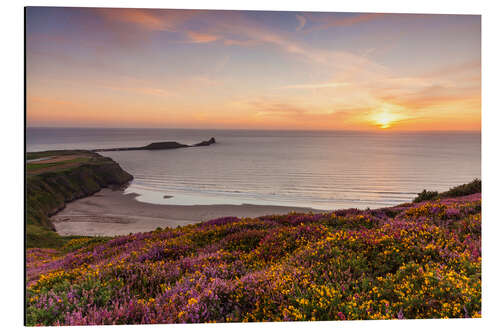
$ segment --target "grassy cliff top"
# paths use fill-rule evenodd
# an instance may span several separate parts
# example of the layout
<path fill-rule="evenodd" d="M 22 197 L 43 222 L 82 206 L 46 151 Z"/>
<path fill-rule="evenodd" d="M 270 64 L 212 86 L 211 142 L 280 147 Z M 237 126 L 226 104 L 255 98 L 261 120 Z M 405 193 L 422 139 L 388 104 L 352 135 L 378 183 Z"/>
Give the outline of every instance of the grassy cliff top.
<path fill-rule="evenodd" d="M 31 152 L 26 154 L 26 161 L 27 159 L 26 167 L 28 175 L 36 175 L 48 172 L 56 172 L 76 168 L 83 164 L 104 164 L 115 163 L 111 159 L 90 151 L 84 150 L 53 150 L 55 151 Z"/>
<path fill-rule="evenodd" d="M 97 193 L 101 188 L 119 186 L 123 185 L 130 181 L 133 177 L 125 171 L 115 162 L 110 158 L 102 156 L 94 152 L 82 150 L 64 150 L 60 151 L 50 151 L 31 153 L 27 153 L 26 176 L 26 185 L 27 247 L 61 247 L 69 238 L 60 236 L 55 232 L 49 217 L 65 207 L 65 203 Z"/>
<path fill-rule="evenodd" d="M 28 162 L 31 160 L 43 158 L 61 157 L 65 156 L 76 155 L 81 155 L 89 157 L 104 157 L 94 152 L 87 150 L 49 150 L 51 151 L 31 152 L 27 152 L 26 155 L 26 159 Z"/>

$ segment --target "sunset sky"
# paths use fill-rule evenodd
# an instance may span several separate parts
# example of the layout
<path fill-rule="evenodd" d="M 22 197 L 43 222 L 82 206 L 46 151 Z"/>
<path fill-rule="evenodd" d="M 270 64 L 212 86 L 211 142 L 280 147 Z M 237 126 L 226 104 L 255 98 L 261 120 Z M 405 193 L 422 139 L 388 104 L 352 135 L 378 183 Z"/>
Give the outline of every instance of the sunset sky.
<path fill-rule="evenodd" d="M 217 128 L 336 130 L 481 130 L 481 18 L 473 15 L 425 15 L 346 13 L 275 12 L 113 9 L 29 7 L 26 16 L 26 40 L 27 126 Z"/>

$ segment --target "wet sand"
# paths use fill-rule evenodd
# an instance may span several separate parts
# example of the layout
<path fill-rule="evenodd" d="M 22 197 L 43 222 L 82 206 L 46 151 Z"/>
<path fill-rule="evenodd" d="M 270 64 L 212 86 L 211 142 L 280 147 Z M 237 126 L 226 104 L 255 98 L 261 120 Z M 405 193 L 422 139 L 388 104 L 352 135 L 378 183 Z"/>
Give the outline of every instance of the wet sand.
<path fill-rule="evenodd" d="M 272 214 L 285 214 L 291 211 L 302 212 L 319 212 L 319 210 L 305 208 L 276 206 L 252 205 L 193 205 L 189 206 L 173 205 L 165 205 L 145 203 L 135 200 L 135 194 L 125 194 L 120 190 L 103 189 L 90 197 L 83 198 L 67 204 L 66 208 L 50 218 L 60 235 L 107 236 L 125 235 L 131 233 L 150 231 L 160 227 L 173 227 L 196 223 L 224 216 L 255 217 Z"/>

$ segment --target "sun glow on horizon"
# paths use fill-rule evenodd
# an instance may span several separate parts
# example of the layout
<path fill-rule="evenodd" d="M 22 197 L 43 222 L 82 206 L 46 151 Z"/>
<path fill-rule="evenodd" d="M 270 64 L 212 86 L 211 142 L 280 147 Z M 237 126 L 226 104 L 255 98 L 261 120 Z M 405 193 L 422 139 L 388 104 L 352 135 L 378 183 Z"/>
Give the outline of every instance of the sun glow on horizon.
<path fill-rule="evenodd" d="M 393 121 L 391 118 L 392 115 L 390 115 L 386 113 L 382 113 L 382 114 L 377 115 L 376 124 L 379 128 L 384 129 L 390 128 L 393 123 Z"/>
<path fill-rule="evenodd" d="M 381 129 L 389 129 L 402 120 L 407 118 L 403 114 L 401 108 L 398 108 L 392 105 L 385 105 L 380 108 L 380 110 L 376 110 L 370 119 L 370 123 L 371 123 Z"/>

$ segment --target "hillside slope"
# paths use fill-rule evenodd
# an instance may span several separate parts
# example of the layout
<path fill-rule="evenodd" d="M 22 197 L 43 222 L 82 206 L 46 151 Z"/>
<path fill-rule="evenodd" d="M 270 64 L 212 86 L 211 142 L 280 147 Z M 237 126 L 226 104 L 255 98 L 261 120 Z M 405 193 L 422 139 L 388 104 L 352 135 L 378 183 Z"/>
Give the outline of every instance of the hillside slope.
<path fill-rule="evenodd" d="M 29 249 L 27 260 L 27 325 L 125 324 L 201 322 L 418 318 L 481 317 L 481 193 L 468 196 L 416 203 L 375 210 L 342 210 L 321 214 L 294 214 L 241 219 L 228 217 L 183 227 L 136 234 L 110 239 L 86 238 L 71 240 L 61 250 Z"/>
<path fill-rule="evenodd" d="M 111 159 L 89 151 L 51 151 L 36 153 L 28 153 L 28 159 L 41 158 L 51 158 L 47 160 L 27 164 L 26 188 L 27 247 L 42 246 L 55 246 L 60 244 L 58 235 L 53 232 L 54 228 L 50 221 L 49 217 L 65 207 L 65 203 L 96 193 L 102 188 L 124 185 L 134 178 L 122 169 L 118 164 Z"/>

